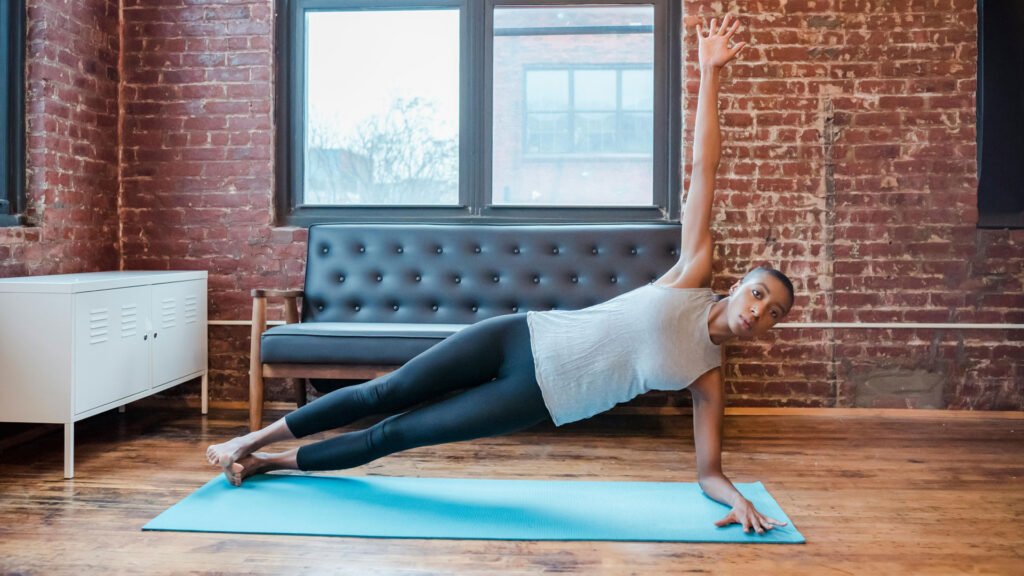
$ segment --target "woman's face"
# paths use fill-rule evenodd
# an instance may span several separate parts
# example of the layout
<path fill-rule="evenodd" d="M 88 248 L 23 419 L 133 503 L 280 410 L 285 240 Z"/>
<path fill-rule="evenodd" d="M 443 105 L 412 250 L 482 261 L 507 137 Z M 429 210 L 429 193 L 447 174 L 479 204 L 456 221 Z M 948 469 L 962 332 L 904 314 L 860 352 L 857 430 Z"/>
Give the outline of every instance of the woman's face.
<path fill-rule="evenodd" d="M 787 315 L 793 305 L 789 292 L 783 283 L 769 273 L 755 275 L 744 283 L 737 283 L 730 288 L 730 300 L 727 310 L 729 327 L 734 334 L 743 337 L 756 337 L 764 334 Z"/>

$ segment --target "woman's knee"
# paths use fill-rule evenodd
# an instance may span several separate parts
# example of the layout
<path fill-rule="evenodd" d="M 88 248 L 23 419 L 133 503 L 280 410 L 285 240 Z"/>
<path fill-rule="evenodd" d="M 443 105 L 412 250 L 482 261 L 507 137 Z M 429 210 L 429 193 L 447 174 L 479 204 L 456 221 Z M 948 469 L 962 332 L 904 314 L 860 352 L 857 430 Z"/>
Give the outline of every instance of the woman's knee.
<path fill-rule="evenodd" d="M 411 448 L 413 436 L 399 420 L 400 415 L 394 415 L 379 422 L 365 431 L 366 449 L 377 457 Z"/>

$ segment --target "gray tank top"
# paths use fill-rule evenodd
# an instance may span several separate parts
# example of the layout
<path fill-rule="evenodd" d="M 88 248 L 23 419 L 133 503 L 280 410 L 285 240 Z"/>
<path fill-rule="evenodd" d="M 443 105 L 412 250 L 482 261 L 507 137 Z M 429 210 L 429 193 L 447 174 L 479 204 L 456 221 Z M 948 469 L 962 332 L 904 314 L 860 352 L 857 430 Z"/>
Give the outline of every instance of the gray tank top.
<path fill-rule="evenodd" d="M 682 390 L 707 371 L 720 365 L 720 347 L 711 342 L 708 327 L 708 318 L 715 296 L 710 288 L 676 288 L 649 284 L 585 309 L 573 310 L 531 311 L 527 313 L 536 377 L 545 403 L 556 426 L 588 418 L 651 390 Z"/>

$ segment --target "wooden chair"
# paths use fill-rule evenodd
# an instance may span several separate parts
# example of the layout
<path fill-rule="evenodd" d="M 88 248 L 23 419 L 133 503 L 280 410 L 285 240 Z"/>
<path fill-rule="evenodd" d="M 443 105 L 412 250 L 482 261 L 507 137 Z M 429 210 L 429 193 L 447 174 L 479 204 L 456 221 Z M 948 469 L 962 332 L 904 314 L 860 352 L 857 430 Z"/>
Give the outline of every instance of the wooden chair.
<path fill-rule="evenodd" d="M 253 300 L 253 308 L 250 355 L 250 416 L 249 420 L 250 432 L 262 428 L 264 401 L 264 378 L 283 378 L 290 383 L 294 391 L 297 406 L 301 407 L 307 403 L 306 384 L 308 378 L 343 379 L 371 379 L 395 370 L 398 366 L 358 366 L 314 364 L 286 364 L 262 363 L 261 358 L 261 336 L 267 328 L 266 314 L 267 298 L 285 298 L 285 321 L 289 324 L 299 322 L 299 310 L 297 301 L 305 293 L 301 290 L 281 290 L 253 289 L 251 293 Z"/>

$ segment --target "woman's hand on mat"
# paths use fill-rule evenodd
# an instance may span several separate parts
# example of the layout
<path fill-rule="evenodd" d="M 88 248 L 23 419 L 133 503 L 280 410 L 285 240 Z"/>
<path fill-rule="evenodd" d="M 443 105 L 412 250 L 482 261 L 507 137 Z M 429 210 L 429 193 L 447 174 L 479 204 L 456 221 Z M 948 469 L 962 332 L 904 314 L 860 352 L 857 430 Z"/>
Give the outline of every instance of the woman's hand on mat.
<path fill-rule="evenodd" d="M 733 14 L 727 14 L 719 26 L 716 18 L 712 18 L 706 33 L 699 22 L 695 27 L 698 35 L 699 47 L 698 53 L 700 67 L 706 67 L 721 68 L 730 61 L 742 50 L 746 43 L 742 41 L 730 48 L 729 43 L 731 38 L 738 28 L 740 23 L 737 19 L 732 19 L 730 27 L 730 20 Z"/>
<path fill-rule="evenodd" d="M 753 529 L 759 534 L 764 534 L 767 530 L 771 530 L 775 526 L 785 526 L 787 522 L 781 522 L 766 516 L 757 511 L 753 505 L 749 500 L 743 499 L 734 506 L 728 515 L 715 523 L 716 526 L 721 527 L 729 525 L 733 523 L 742 524 L 745 533 Z"/>

